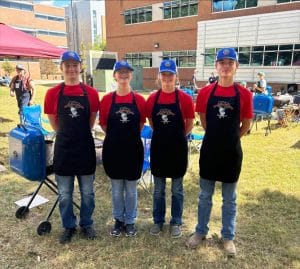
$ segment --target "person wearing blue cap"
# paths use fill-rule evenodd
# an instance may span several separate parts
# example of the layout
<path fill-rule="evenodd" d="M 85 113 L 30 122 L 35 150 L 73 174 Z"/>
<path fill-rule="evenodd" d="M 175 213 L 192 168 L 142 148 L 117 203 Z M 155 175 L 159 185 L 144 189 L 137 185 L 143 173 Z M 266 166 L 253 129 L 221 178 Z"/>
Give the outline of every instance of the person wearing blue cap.
<path fill-rule="evenodd" d="M 151 172 L 154 177 L 153 208 L 153 216 L 154 224 L 150 230 L 150 235 L 159 235 L 162 230 L 165 222 L 166 204 L 165 190 L 166 186 L 166 178 L 171 178 L 171 189 L 172 195 L 171 208 L 170 231 L 171 237 L 176 238 L 182 235 L 181 229 L 184 199 L 183 184 L 183 178 L 187 170 L 188 156 L 188 149 L 186 135 L 190 133 L 193 127 L 194 111 L 194 105 L 191 96 L 176 88 L 176 82 L 178 79 L 178 75 L 176 63 L 172 60 L 163 60 L 160 65 L 159 70 L 158 79 L 161 84 L 161 88 L 149 96 L 146 105 L 146 113 L 153 131 L 150 152 L 150 160 Z"/>
<path fill-rule="evenodd" d="M 95 205 L 93 184 L 94 184 L 96 164 L 96 157 L 94 141 L 91 130 L 94 124 L 99 107 L 99 98 L 97 90 L 85 84 L 81 83 L 79 79 L 82 66 L 80 57 L 75 51 L 66 51 L 61 55 L 60 64 L 60 68 L 64 77 L 64 82 L 57 85 L 47 91 L 44 102 L 44 111 L 48 116 L 51 126 L 57 132 L 55 141 L 53 167 L 58 188 L 59 198 L 59 208 L 64 230 L 60 236 L 59 241 L 62 244 L 70 242 L 76 231 L 77 222 L 73 210 L 73 201 L 74 181 L 76 176 L 78 180 L 81 198 L 80 217 L 79 223 L 83 236 L 87 239 L 95 240 L 96 234 L 94 229 L 92 216 Z"/>
<path fill-rule="evenodd" d="M 200 190 L 198 208 L 198 223 L 196 227 L 195 232 L 186 242 L 187 247 L 191 248 L 195 248 L 205 242 L 209 229 L 208 225 L 212 206 L 212 197 L 214 192 L 216 180 L 222 182 L 222 196 L 223 200 L 222 211 L 222 219 L 221 240 L 226 253 L 230 256 L 236 256 L 236 248 L 233 241 L 235 234 L 236 206 L 236 188 L 241 169 L 243 155 L 240 138 L 249 130 L 251 120 L 253 116 L 252 99 L 252 93 L 239 84 L 234 83 L 234 77 L 239 65 L 236 51 L 232 48 L 222 48 L 217 52 L 215 66 L 219 76 L 219 80 L 215 83 L 204 87 L 199 93 L 196 103 L 196 110 L 199 114 L 202 125 L 205 130 L 205 134 L 201 148 L 199 164 L 200 168 Z"/>
<path fill-rule="evenodd" d="M 133 69 L 127 61 L 117 61 L 114 66 L 113 73 L 114 78 L 117 84 L 116 90 L 107 94 L 101 99 L 100 108 L 100 125 L 106 133 L 103 145 L 102 158 L 104 169 L 111 181 L 112 201 L 112 212 L 115 222 L 110 232 L 111 236 L 119 237 L 124 231 L 126 236 L 135 236 L 137 232 L 135 221 L 137 214 L 137 180 L 141 177 L 144 157 L 143 145 L 140 136 L 140 132 L 145 122 L 145 100 L 143 96 L 133 91 L 130 85 Z"/>
<path fill-rule="evenodd" d="M 23 107 L 25 106 L 29 106 L 33 104 L 34 104 L 36 91 L 35 90 L 34 82 L 26 72 L 25 68 L 22 64 L 18 64 L 17 63 L 16 68 L 17 75 L 13 77 L 9 85 L 10 89 L 10 96 L 12 97 L 16 96 L 17 102 L 18 107 L 19 109 L 18 113 L 20 117 L 20 123 L 23 123 Z"/>

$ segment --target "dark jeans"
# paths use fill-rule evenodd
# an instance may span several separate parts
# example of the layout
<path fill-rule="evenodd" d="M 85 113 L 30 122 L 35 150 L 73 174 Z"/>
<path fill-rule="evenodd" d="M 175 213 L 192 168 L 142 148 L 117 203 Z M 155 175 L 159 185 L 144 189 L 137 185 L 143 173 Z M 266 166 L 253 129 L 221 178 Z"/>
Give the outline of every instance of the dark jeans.
<path fill-rule="evenodd" d="M 166 204 L 165 193 L 166 178 L 162 178 L 154 177 L 154 181 L 153 204 L 153 218 L 155 224 L 163 224 L 165 221 Z M 184 199 L 183 184 L 183 178 L 182 177 L 178 178 L 173 178 L 171 188 L 172 195 L 171 208 L 171 216 L 170 225 L 181 225 L 182 223 L 183 203 Z"/>

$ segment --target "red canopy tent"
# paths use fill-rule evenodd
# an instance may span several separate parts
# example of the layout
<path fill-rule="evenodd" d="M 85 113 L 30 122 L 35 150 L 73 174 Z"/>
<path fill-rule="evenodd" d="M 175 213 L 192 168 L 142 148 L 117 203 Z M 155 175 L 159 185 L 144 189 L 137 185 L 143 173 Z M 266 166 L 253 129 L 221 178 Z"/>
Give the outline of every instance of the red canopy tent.
<path fill-rule="evenodd" d="M 0 57 L 3 56 L 25 57 L 42 58 L 59 58 L 61 54 L 65 51 L 64 49 L 57 47 L 47 42 L 41 40 L 35 37 L 18 30 L 17 30 L 2 23 L 0 23 Z"/>

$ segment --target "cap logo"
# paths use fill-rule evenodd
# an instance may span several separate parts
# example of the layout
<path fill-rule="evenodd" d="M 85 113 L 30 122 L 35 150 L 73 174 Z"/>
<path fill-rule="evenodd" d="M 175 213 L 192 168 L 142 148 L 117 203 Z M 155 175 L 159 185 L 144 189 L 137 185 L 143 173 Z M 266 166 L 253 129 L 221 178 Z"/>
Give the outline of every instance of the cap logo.
<path fill-rule="evenodd" d="M 128 64 L 124 61 L 121 61 L 120 64 L 126 66 Z"/>
<path fill-rule="evenodd" d="M 73 52 L 69 52 L 68 55 L 68 56 L 73 57 L 75 57 L 75 54 Z"/>
<path fill-rule="evenodd" d="M 230 54 L 230 51 L 228 49 L 224 49 L 223 52 L 224 57 L 225 56 Z"/>
<path fill-rule="evenodd" d="M 167 61 L 165 64 L 166 67 L 170 67 L 171 66 L 171 62 Z"/>

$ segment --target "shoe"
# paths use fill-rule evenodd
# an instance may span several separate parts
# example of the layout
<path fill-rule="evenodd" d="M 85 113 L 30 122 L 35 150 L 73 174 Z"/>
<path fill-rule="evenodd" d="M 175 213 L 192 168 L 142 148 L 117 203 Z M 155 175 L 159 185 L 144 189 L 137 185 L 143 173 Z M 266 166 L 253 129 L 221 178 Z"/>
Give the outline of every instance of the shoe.
<path fill-rule="evenodd" d="M 177 238 L 181 236 L 182 234 L 180 225 L 171 225 L 170 228 L 171 237 L 173 238 Z"/>
<path fill-rule="evenodd" d="M 190 236 L 186 242 L 186 247 L 191 248 L 189 249 L 194 249 L 198 247 L 200 245 L 204 245 L 206 241 L 206 237 L 199 234 L 195 232 L 195 233 Z"/>
<path fill-rule="evenodd" d="M 124 222 L 122 222 L 118 220 L 116 220 L 114 225 L 111 230 L 110 235 L 117 237 L 120 236 L 124 228 Z"/>
<path fill-rule="evenodd" d="M 134 222 L 133 224 L 126 224 L 125 227 L 126 236 L 128 237 L 131 236 L 135 236 L 137 233 L 137 231 L 135 227 L 135 226 Z"/>
<path fill-rule="evenodd" d="M 159 235 L 162 230 L 163 226 L 163 224 L 155 224 L 151 227 L 150 232 L 150 234 L 153 235 Z"/>
<path fill-rule="evenodd" d="M 236 257 L 236 248 L 234 243 L 233 240 L 229 240 L 221 238 L 223 239 L 221 239 L 223 247 L 228 256 L 234 257 L 235 255 Z"/>
<path fill-rule="evenodd" d="M 59 242 L 62 244 L 69 243 L 71 240 L 73 236 L 76 232 L 76 228 L 65 228 L 59 238 Z"/>
<path fill-rule="evenodd" d="M 94 240 L 96 237 L 96 232 L 92 226 L 88 226 L 86 227 L 82 227 L 81 230 L 85 238 L 89 240 Z"/>

